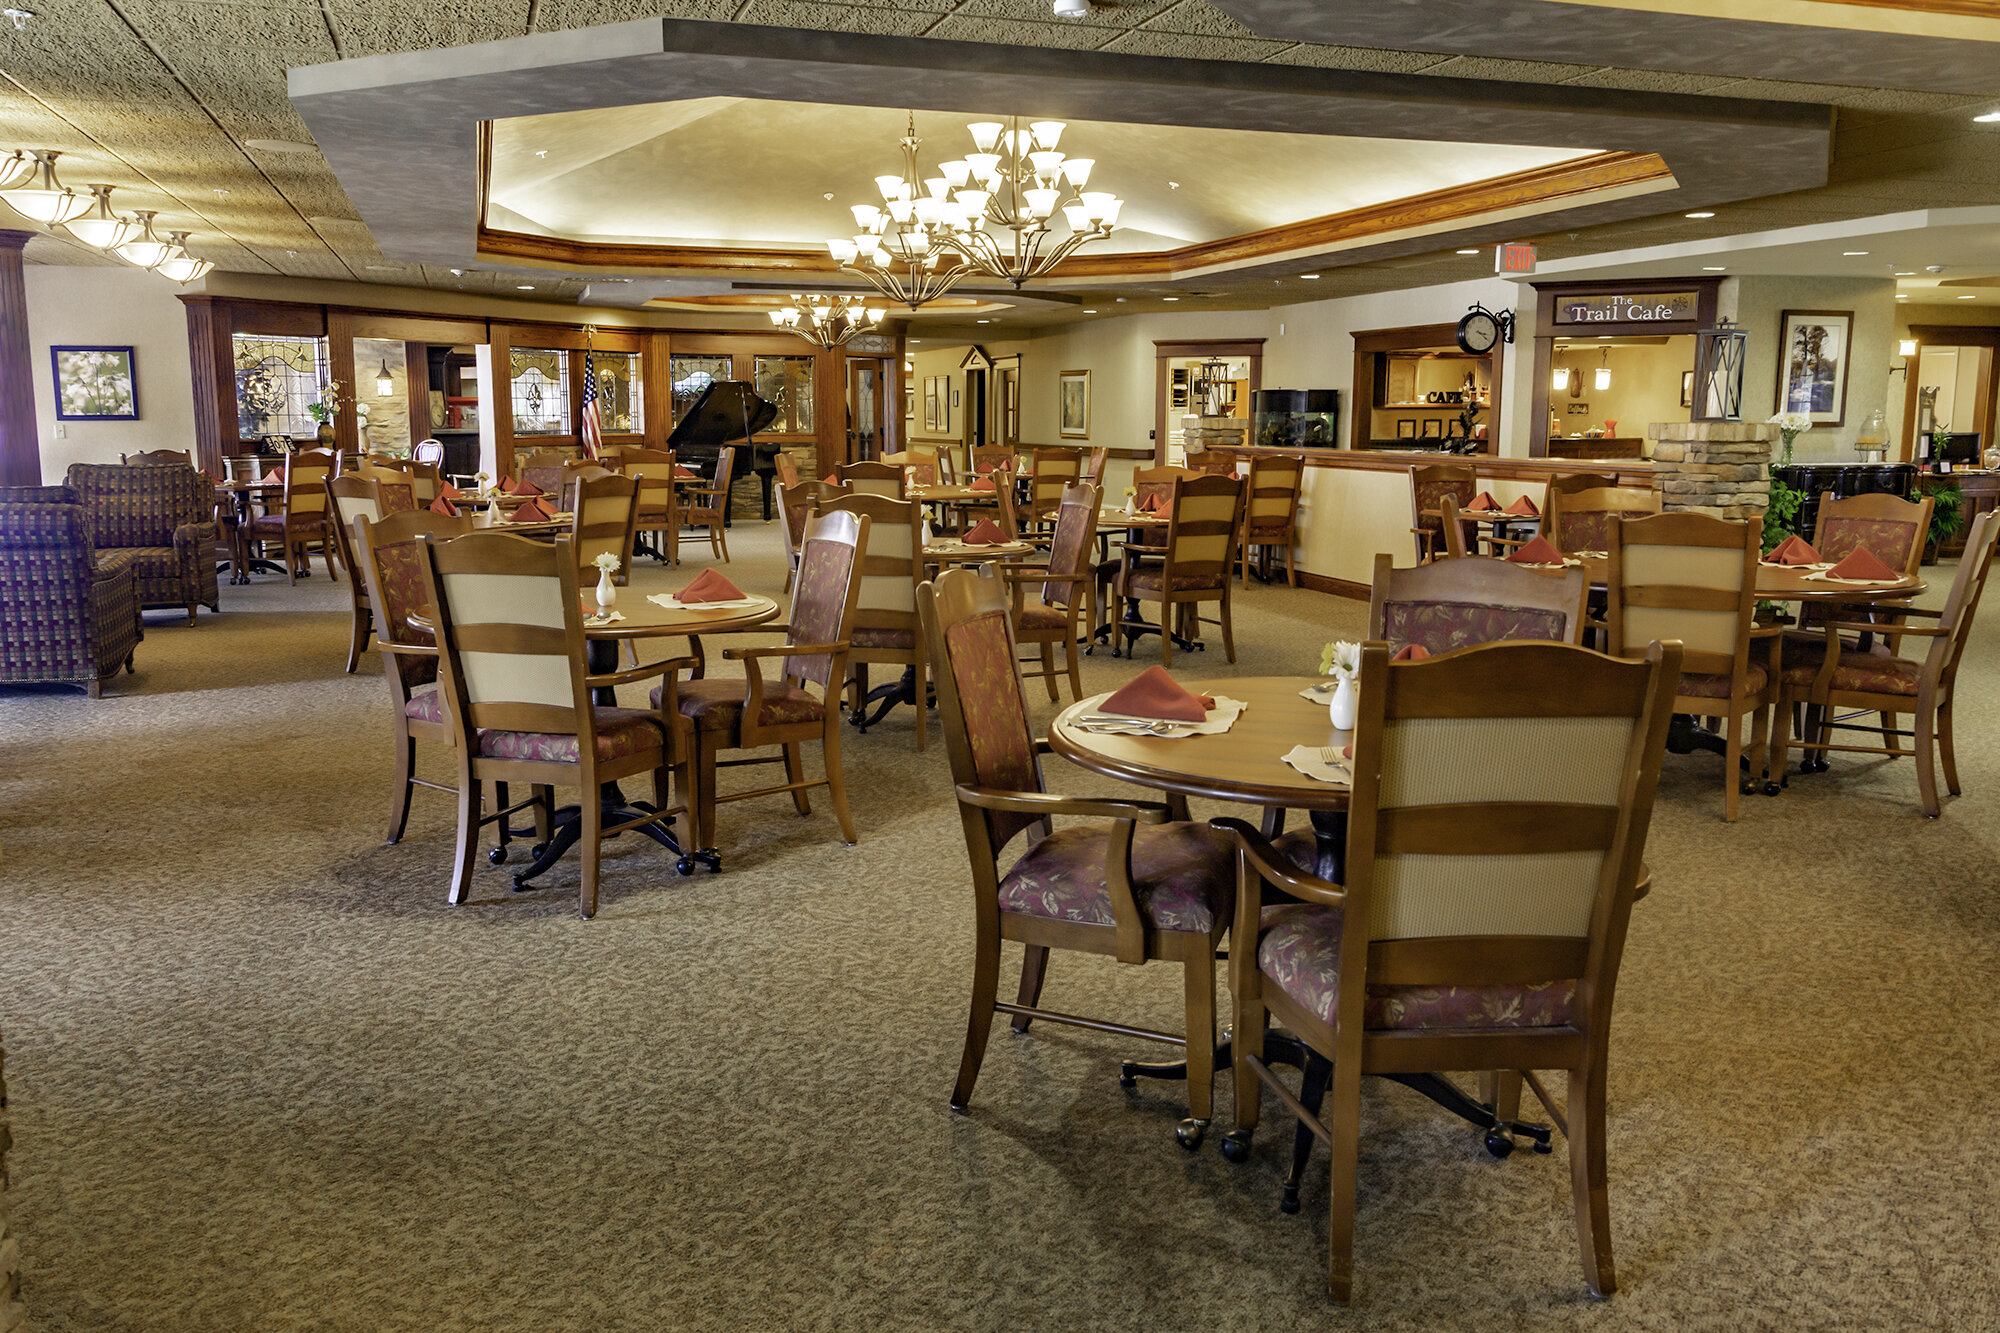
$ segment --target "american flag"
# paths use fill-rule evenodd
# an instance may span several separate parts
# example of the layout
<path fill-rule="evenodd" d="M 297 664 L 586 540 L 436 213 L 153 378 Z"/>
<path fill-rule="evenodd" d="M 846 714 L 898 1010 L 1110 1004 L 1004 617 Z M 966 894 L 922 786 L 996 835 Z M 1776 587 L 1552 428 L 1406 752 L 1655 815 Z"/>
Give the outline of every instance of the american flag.
<path fill-rule="evenodd" d="M 603 441 L 596 378 L 591 351 L 586 350 L 582 388 L 582 445 L 585 455 L 594 461 L 600 457 Z"/>

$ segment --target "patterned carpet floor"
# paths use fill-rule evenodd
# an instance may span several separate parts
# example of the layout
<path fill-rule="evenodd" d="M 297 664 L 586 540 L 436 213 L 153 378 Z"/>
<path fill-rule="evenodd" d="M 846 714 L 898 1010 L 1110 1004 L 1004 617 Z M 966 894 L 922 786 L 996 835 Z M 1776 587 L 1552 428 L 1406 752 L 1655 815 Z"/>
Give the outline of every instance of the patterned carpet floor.
<path fill-rule="evenodd" d="M 1299 1216 L 1276 1209 L 1286 1135 L 1266 1129 L 1248 1166 L 1176 1147 L 1177 1084 L 1120 1091 L 1116 1063 L 1146 1047 L 1078 1030 L 995 1036 L 969 1117 L 949 1113 L 971 958 L 967 867 L 938 729 L 920 754 L 910 709 L 844 746 L 861 843 L 844 848 L 822 799 L 804 820 L 780 800 L 722 807 L 726 873 L 681 879 L 648 844 L 611 844 L 597 920 L 576 918 L 574 859 L 516 897 L 504 870 L 482 867 L 474 905 L 444 904 L 453 821 L 447 796 L 419 792 L 406 841 L 385 847 L 390 730 L 377 657 L 344 676 L 345 596 L 320 575 L 295 589 L 265 578 L 190 629 L 159 617 L 112 696 L 0 691 L 0 995 L 26 1305 L 40 1333 L 275 1330 L 1584 1329 L 2000 1328 L 2000 701 L 2000 608 L 1974 646 L 1958 716 L 1966 792 L 1934 823 L 1919 816 L 1911 764 L 1850 758 L 1723 823 L 1720 759 L 1669 756 L 1649 854 L 1656 887 L 1635 912 L 1611 1041 L 1610 1194 L 1620 1293 L 1598 1303 L 1581 1286 L 1564 1153 L 1488 1160 L 1475 1133 L 1398 1086 L 1365 1090 L 1354 1306 L 1332 1312 L 1324 1295 L 1326 1158 L 1317 1157 Z M 1175 661 L 1184 680 L 1309 672 L 1325 638 L 1360 635 L 1362 604 L 1259 586 L 1237 600 L 1238 664 L 1212 650 Z M 1057 955 L 1044 1002 L 1167 1029 L 1180 1024 L 1177 970 Z M 777 591 L 776 530 L 748 522 L 734 532 L 738 583 Z M 691 548 L 682 571 L 639 570 L 635 594 L 677 587 L 701 567 Z M 1111 792 L 1116 786 L 1052 760 L 1058 790 Z M 1112 688 L 1133 665 L 1087 658 L 1086 689 Z"/>

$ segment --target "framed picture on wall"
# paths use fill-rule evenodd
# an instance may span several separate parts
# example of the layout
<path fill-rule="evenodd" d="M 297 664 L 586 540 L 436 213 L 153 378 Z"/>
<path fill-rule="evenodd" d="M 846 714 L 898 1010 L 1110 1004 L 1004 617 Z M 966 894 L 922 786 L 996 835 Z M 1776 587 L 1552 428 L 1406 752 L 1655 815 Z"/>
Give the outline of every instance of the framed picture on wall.
<path fill-rule="evenodd" d="M 1405 418 L 1396 420 L 1396 439 L 1417 439 L 1417 420 L 1412 418 Z"/>
<path fill-rule="evenodd" d="M 1680 398 L 1680 406 L 1684 408 L 1691 408 L 1693 390 L 1694 372 L 1691 370 L 1683 372 L 1681 383 Z"/>
<path fill-rule="evenodd" d="M 928 377 L 925 381 L 924 406 L 924 425 L 927 432 L 936 433 L 941 430 L 939 420 L 938 377 Z"/>
<path fill-rule="evenodd" d="M 1815 425 L 1843 425 L 1853 311 L 1786 311 L 1782 313 L 1779 346 L 1779 367 L 1776 399 L 1779 412 L 1794 411 L 1807 413 Z"/>
<path fill-rule="evenodd" d="M 905 421 L 914 421 L 916 416 L 916 410 L 917 392 L 914 384 L 905 384 Z"/>
<path fill-rule="evenodd" d="M 1062 370 L 1059 381 L 1059 435 L 1065 438 L 1088 438 L 1090 425 L 1090 370 Z"/>
<path fill-rule="evenodd" d="M 1443 419 L 1434 417 L 1425 419 L 1421 422 L 1421 438 L 1443 438 Z"/>
<path fill-rule="evenodd" d="M 51 348 L 55 401 L 58 420 L 139 420 L 133 346 L 56 346 Z"/>

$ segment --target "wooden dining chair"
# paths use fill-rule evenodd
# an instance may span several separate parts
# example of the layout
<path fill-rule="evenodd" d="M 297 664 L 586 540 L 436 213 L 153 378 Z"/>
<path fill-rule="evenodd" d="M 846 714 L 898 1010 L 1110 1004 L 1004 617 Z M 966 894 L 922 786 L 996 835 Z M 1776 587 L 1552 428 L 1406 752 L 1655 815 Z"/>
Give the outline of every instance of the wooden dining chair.
<path fill-rule="evenodd" d="M 1541 508 L 1541 530 L 1553 543 L 1556 515 L 1569 497 L 1584 491 L 1618 487 L 1616 476 L 1585 472 L 1571 472 L 1552 476 L 1545 484 Z"/>
<path fill-rule="evenodd" d="M 1036 646 L 1039 651 L 1039 670 L 1027 669 L 1032 663 L 1023 660 L 1023 679 L 1044 679 L 1050 701 L 1058 700 L 1058 677 L 1063 674 L 1052 659 L 1055 645 L 1062 644 L 1073 703 L 1082 700 L 1078 643 L 1097 624 L 1093 603 L 1095 537 L 1102 493 L 1089 484 L 1074 484 L 1065 489 L 1056 517 L 1046 564 L 1003 563 L 993 567 L 1011 589 L 1013 630 L 1017 644 Z"/>
<path fill-rule="evenodd" d="M 519 481 L 536 487 L 546 496 L 554 497 L 559 506 L 564 489 L 564 465 L 574 461 L 570 455 L 549 450 L 541 450 L 518 462 L 516 474 Z"/>
<path fill-rule="evenodd" d="M 885 465 L 905 469 L 906 484 L 913 483 L 920 486 L 931 486 L 939 483 L 939 473 L 936 453 L 913 449 L 882 454 L 879 461 Z"/>
<path fill-rule="evenodd" d="M 1311 833 L 1268 841 L 1240 820 L 1225 820 L 1239 851 L 1228 977 L 1234 1004 L 1236 1124 L 1222 1146 L 1230 1161 L 1248 1160 L 1266 1085 L 1299 1120 L 1299 1149 L 1317 1138 L 1330 1148 L 1328 1286 L 1335 1302 L 1350 1300 L 1363 1074 L 1406 1083 L 1455 1110 L 1470 1101 L 1442 1076 L 1463 1069 L 1518 1069 L 1568 1139 L 1576 1224 L 1586 1283 L 1600 1297 L 1615 1291 L 1605 1141 L 1609 1020 L 1630 911 L 1644 880 L 1643 856 L 1680 658 L 1676 645 L 1652 643 L 1639 661 L 1621 662 L 1569 644 L 1505 643 L 1394 665 L 1386 643 L 1363 647 L 1343 881 L 1336 885 L 1302 870 L 1316 855 Z M 1296 1097 L 1265 1064 L 1267 1023 L 1274 1015 L 1308 1051 L 1301 1091 Z M 1567 1106 L 1557 1108 L 1535 1070 L 1567 1072 Z M 1471 749 L 1508 756 L 1505 763 L 1467 764 Z M 1289 1191 L 1294 1199 L 1304 1154 L 1296 1150 Z"/>
<path fill-rule="evenodd" d="M 1956 681 L 2000 536 L 2000 510 L 1976 515 L 1943 609 L 1935 611 L 1906 606 L 1898 612 L 1897 646 L 1878 638 L 1881 623 L 1867 616 L 1868 604 L 1853 603 L 1828 607 L 1817 642 L 1786 636 L 1776 712 L 1776 771 L 1783 773 L 1792 747 L 1820 756 L 1850 752 L 1914 758 L 1922 813 L 1933 820 L 1941 814 L 1936 770 L 1941 760 L 1947 792 L 1956 797 L 1962 791 L 1955 759 L 1954 708 Z M 1872 731 L 1880 734 L 1881 745 L 1835 744 L 1829 732 Z M 1882 726 L 1856 725 L 1839 715 L 1840 708 L 1879 714 Z M 1903 658 L 1897 648 L 1906 636 L 1926 645 L 1921 659 Z M 1799 739 L 1791 739 L 1794 706 L 1805 704 L 1806 729 Z M 1912 717 L 1910 729 L 1896 729 L 1895 720 L 1906 713 Z M 1932 625 L 1909 625 L 1910 617 L 1934 620 Z M 1910 740 L 1910 749 L 1899 748 L 1897 739 Z"/>
<path fill-rule="evenodd" d="M 354 522 L 360 518 L 372 523 L 392 512 L 408 512 L 415 509 L 407 484 L 400 480 L 388 483 L 358 473 L 330 474 L 324 480 L 336 548 L 348 576 L 351 606 L 350 651 L 345 669 L 350 675 L 357 670 L 360 657 L 367 647 L 374 621 L 371 599 L 351 537 Z"/>
<path fill-rule="evenodd" d="M 677 465 L 674 451 L 629 447 L 619 450 L 617 461 L 620 474 L 632 478 L 638 485 L 635 533 L 652 535 L 654 541 L 646 548 L 657 562 L 679 564 L 678 538 L 681 519 L 675 475 Z"/>
<path fill-rule="evenodd" d="M 284 556 L 289 586 L 303 573 L 309 577 L 309 564 L 301 571 L 301 562 L 309 562 L 309 551 L 316 544 L 324 557 L 328 578 L 332 578 L 337 545 L 330 525 L 326 479 L 335 474 L 335 454 L 329 450 L 309 450 L 292 453 L 285 461 L 284 487 L 276 510 L 251 519 L 246 535 L 249 540 L 277 543 Z"/>
<path fill-rule="evenodd" d="M 1235 663 L 1231 603 L 1234 546 L 1242 515 L 1243 484 L 1232 475 L 1186 475 L 1174 481 L 1169 504 L 1170 522 L 1156 559 L 1151 548 L 1125 542 L 1115 594 L 1125 602 L 1156 602 L 1163 665 L 1170 665 L 1174 632 L 1189 640 L 1199 638 L 1200 603 L 1218 602 L 1218 619 L 1208 622 L 1220 625 L 1227 661 Z M 1143 618 L 1121 609 L 1116 631 L 1127 640 L 1127 652 L 1136 633 L 1152 627 Z"/>
<path fill-rule="evenodd" d="M 137 465 L 154 464 L 184 464 L 193 468 L 194 464 L 191 452 L 184 450 L 159 449 L 120 455 L 120 463 Z"/>
<path fill-rule="evenodd" d="M 1913 502 L 1888 493 L 1835 498 L 1830 491 L 1822 495 L 1811 543 L 1824 561 L 1837 562 L 1864 547 L 1889 567 L 1911 578 L 1919 577 L 1935 502 L 1929 494 Z M 1801 609 L 1800 626 L 1812 642 L 1819 642 L 1818 626 L 1830 615 L 1849 621 L 1865 620 L 1878 624 L 1894 624 L 1912 603 L 1906 599 L 1870 602 L 1867 606 L 1823 607 L 1808 603 Z M 1897 651 L 1893 641 L 1889 651 Z"/>
<path fill-rule="evenodd" d="M 784 632 L 784 646 L 725 649 L 721 657 L 746 664 L 743 679 L 700 676 L 680 683 L 677 707 L 693 728 L 696 846 L 708 851 L 715 847 L 715 813 L 717 804 L 789 793 L 800 816 L 810 815 L 809 791 L 816 786 L 827 786 L 844 843 L 855 844 L 857 836 L 847 801 L 840 752 L 840 699 L 861 588 L 863 559 L 873 537 L 866 514 L 827 511 L 808 517 L 802 538 L 802 555 L 788 624 L 761 626 L 759 632 Z M 787 781 L 754 790 L 719 793 L 715 776 L 720 768 L 783 763 Z M 822 746 L 825 778 L 808 782 L 804 775 L 802 745 L 814 742 Z M 776 746 L 779 755 L 722 760 L 722 752 Z M 766 683 L 762 665 L 769 660 L 777 669 L 777 680 Z"/>
<path fill-rule="evenodd" d="M 1034 449 L 1026 515 L 1027 529 L 1040 534 L 1052 531 L 1066 491 L 1081 479 L 1083 458 L 1076 449 Z"/>
<path fill-rule="evenodd" d="M 1369 636 L 1399 649 L 1414 644 L 1435 656 L 1464 647 L 1504 641 L 1545 641 L 1579 644 L 1586 622 L 1585 605 L 1590 583 L 1582 567 L 1544 572 L 1492 559 L 1449 559 L 1409 568 L 1396 568 L 1389 552 L 1375 554 L 1369 614 Z"/>
<path fill-rule="evenodd" d="M 1412 533 L 1415 539 L 1418 564 L 1425 563 L 1442 555 L 1445 549 L 1442 519 L 1438 516 L 1442 500 L 1448 496 L 1455 500 L 1461 511 L 1469 507 L 1477 492 L 1477 475 L 1474 466 L 1459 464 L 1433 464 L 1429 465 L 1413 465 L 1409 468 L 1412 506 Z"/>
<path fill-rule="evenodd" d="M 1610 655 L 1629 658 L 1643 655 L 1649 642 L 1677 640 L 1683 644 L 1683 666 L 1673 711 L 1721 719 L 1725 728 L 1725 820 L 1735 822 L 1743 790 L 1744 714 L 1755 714 L 1747 753 L 1751 777 L 1768 772 L 1769 711 L 1778 696 L 1780 633 L 1754 631 L 1756 569 L 1761 549 L 1762 524 L 1678 512 L 1618 521 L 1607 526 L 1607 617 Z"/>
<path fill-rule="evenodd" d="M 718 450 L 714 472 L 708 485 L 686 488 L 689 499 L 682 510 L 681 519 L 685 526 L 707 528 L 714 558 L 729 562 L 726 538 L 727 517 L 737 452 L 733 445 Z"/>
<path fill-rule="evenodd" d="M 639 482 L 632 477 L 600 470 L 599 475 L 580 478 L 571 484 L 571 547 L 579 562 L 579 577 L 589 584 L 597 583 L 596 557 L 609 553 L 620 562 L 612 583 L 623 587 L 628 581 L 638 519 Z"/>
<path fill-rule="evenodd" d="M 1545 512 L 1542 527 L 1552 545 L 1567 556 L 1585 552 L 1598 553 L 1607 551 L 1611 533 L 1622 519 L 1660 514 L 1663 500 L 1659 492 L 1651 487 L 1613 486 L 1554 493 L 1547 498 L 1554 512 Z"/>
<path fill-rule="evenodd" d="M 585 920 L 597 911 L 602 838 L 648 825 L 677 824 L 682 846 L 693 845 L 694 832 L 686 795 L 687 750 L 676 690 L 676 674 L 694 665 L 687 657 L 599 675 L 588 674 L 576 553 L 567 537 L 545 543 L 502 532 L 478 532 L 444 542 L 417 540 L 440 653 L 440 681 L 459 765 L 458 837 L 448 902 L 462 905 L 469 892 L 480 830 L 482 784 L 516 781 L 540 788 L 573 787 L 579 789 L 582 859 L 578 909 Z M 652 774 L 653 809 L 607 828 L 603 825 L 602 785 L 644 773 Z M 592 692 L 663 677 L 653 708 L 600 707 Z M 681 769 L 680 799 L 674 797 L 673 769 Z"/>
<path fill-rule="evenodd" d="M 774 457 L 773 462 L 774 484 L 783 487 L 797 484 L 800 478 L 800 473 L 796 459 L 788 451 L 780 450 Z"/>
<path fill-rule="evenodd" d="M 954 568 L 920 590 L 920 615 L 938 671 L 939 708 L 971 867 L 975 946 L 971 1001 L 963 1052 L 950 1103 L 955 1112 L 967 1112 L 996 1013 L 1012 1014 L 1014 1032 L 1025 1033 L 1035 1018 L 1162 1042 L 1185 1050 L 1189 1116 L 1176 1130 L 1184 1147 L 1197 1147 L 1210 1121 L 1215 1048 L 1215 952 L 1230 917 L 1231 847 L 1228 835 L 1198 823 L 1170 822 L 1171 806 L 1157 801 L 1063 796 L 1047 791 L 1039 760 L 1050 748 L 1031 726 L 1006 593 L 999 581 Z M 1038 1008 L 1051 948 L 1103 955 L 1134 965 L 1161 959 L 1182 965 L 1186 1025 L 1182 1036 Z M 1002 944 L 1009 940 L 1023 945 L 1021 981 L 1014 1003 L 998 999 Z M 1003 873 L 999 857 L 1024 832 L 1028 844 Z M 1090 826 L 1054 829 L 1055 816 L 1091 818 Z"/>
<path fill-rule="evenodd" d="M 783 590 L 789 592 L 795 583 L 804 531 L 808 520 L 823 505 L 847 493 L 845 488 L 810 479 L 779 488 L 776 511 L 787 554 L 787 569 Z"/>
<path fill-rule="evenodd" d="M 403 469 L 408 477 L 416 507 L 420 509 L 427 508 L 438 498 L 444 483 L 440 467 L 435 463 L 412 460 L 405 463 Z"/>
<path fill-rule="evenodd" d="M 852 671 L 854 721 L 863 735 L 899 703 L 913 704 L 918 751 L 926 750 L 930 669 L 916 612 L 915 591 L 926 576 L 921 541 L 921 504 L 878 495 L 848 493 L 823 504 L 821 513 L 847 513 L 871 519 L 848 661 Z M 869 680 L 871 663 L 902 667 L 902 678 L 870 691 Z M 869 705 L 881 704 L 870 717 Z"/>
<path fill-rule="evenodd" d="M 1259 550 L 1267 558 L 1264 576 L 1268 577 L 1268 556 L 1273 551 L 1281 551 L 1285 562 L 1288 586 L 1298 587 L 1294 547 L 1298 510 L 1305 470 L 1304 455 L 1257 455 L 1250 457 L 1242 531 L 1239 540 L 1243 587 L 1249 587 L 1251 550 Z"/>
<path fill-rule="evenodd" d="M 834 470 L 838 483 L 856 495 L 871 495 L 902 501 L 906 493 L 906 477 L 901 466 L 882 461 L 863 461 L 838 464 Z"/>
<path fill-rule="evenodd" d="M 970 451 L 971 475 L 975 477 L 997 470 L 1010 477 L 1014 475 L 1016 467 L 1016 450 L 1010 445 L 973 446 Z"/>

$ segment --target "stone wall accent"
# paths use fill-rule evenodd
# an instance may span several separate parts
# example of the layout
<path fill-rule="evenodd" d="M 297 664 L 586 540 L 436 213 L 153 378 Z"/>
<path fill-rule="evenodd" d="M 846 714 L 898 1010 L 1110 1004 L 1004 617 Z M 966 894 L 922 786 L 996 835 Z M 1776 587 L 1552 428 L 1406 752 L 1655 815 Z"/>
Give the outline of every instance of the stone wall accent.
<path fill-rule="evenodd" d="M 1650 425 L 1648 435 L 1655 442 L 1652 457 L 1656 485 L 1661 493 L 1663 510 L 1696 512 L 1733 520 L 1761 518 L 1769 504 L 1771 455 L 1778 428 L 1766 423 L 1730 422 L 1669 422 Z"/>
<path fill-rule="evenodd" d="M 5 1112 L 4 1049 L 0 1049 L 0 1333 L 19 1333 L 26 1328 L 25 1310 L 19 1299 L 19 1254 L 18 1239 L 13 1227 L 7 1191 L 8 1179 L 6 1160 L 11 1138 Z"/>
<path fill-rule="evenodd" d="M 1247 443 L 1249 422 L 1240 418 L 1226 417 L 1188 417 L 1183 419 L 1182 434 L 1184 449 L 1191 454 L 1218 447 L 1242 447 Z"/>

